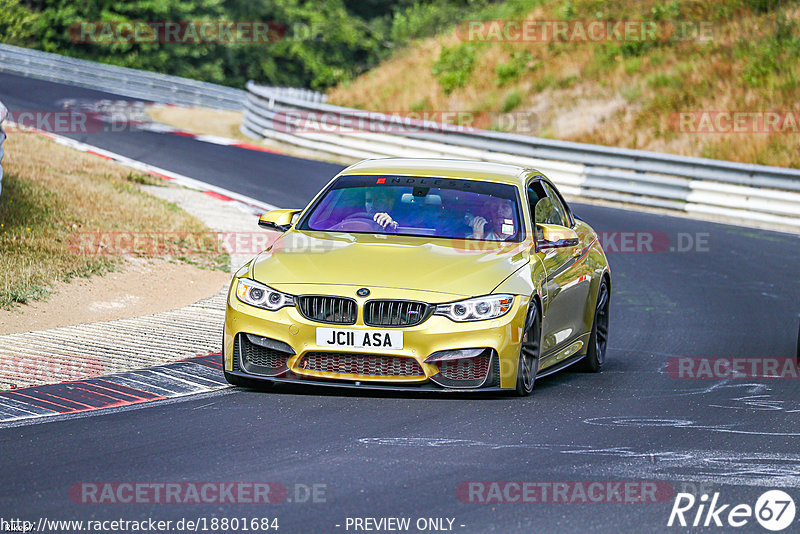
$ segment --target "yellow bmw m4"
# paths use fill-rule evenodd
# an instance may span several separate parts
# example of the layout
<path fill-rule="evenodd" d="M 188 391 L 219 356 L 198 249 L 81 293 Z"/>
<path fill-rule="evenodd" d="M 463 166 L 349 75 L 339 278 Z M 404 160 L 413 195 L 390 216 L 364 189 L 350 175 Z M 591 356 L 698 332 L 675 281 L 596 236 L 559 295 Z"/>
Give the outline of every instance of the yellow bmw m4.
<path fill-rule="evenodd" d="M 272 245 L 235 273 L 228 293 L 223 346 L 224 374 L 230 384 L 260 389 L 278 382 L 393 389 L 457 391 L 508 391 L 523 396 L 531 394 L 535 379 L 575 364 L 587 371 L 600 371 L 607 346 L 611 282 L 609 265 L 593 228 L 575 217 L 553 183 L 535 169 L 481 162 L 425 159 L 365 160 L 342 171 L 302 210 L 275 210 L 262 215 L 259 225 L 282 233 Z"/>

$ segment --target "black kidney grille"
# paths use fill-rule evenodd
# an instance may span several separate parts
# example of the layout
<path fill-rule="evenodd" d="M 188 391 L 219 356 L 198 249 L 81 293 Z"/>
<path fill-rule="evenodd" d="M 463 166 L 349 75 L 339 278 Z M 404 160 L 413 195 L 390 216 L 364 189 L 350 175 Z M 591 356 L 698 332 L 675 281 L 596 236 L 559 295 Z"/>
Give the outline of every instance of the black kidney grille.
<path fill-rule="evenodd" d="M 413 301 L 395 300 L 371 300 L 366 303 L 364 309 L 364 323 L 371 326 L 401 327 L 418 325 L 428 318 L 432 310 L 431 306 L 425 303 Z"/>
<path fill-rule="evenodd" d="M 298 297 L 297 302 L 297 306 L 301 314 L 307 319 L 318 322 L 332 324 L 352 324 L 356 323 L 357 307 L 355 300 L 341 297 L 308 295 Z"/>

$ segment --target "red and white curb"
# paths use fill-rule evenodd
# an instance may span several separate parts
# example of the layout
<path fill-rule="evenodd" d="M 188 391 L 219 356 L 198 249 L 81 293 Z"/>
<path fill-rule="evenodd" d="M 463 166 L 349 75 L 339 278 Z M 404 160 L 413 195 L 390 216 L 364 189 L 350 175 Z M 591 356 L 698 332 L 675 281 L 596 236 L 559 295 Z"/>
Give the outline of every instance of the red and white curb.
<path fill-rule="evenodd" d="M 52 418 L 56 416 L 71 416 L 100 410 L 119 409 L 135 405 L 202 393 L 207 393 L 230 387 L 223 377 L 220 353 L 197 356 L 155 367 L 100 377 L 0 392 L 0 428 L 38 422 L 43 418 Z"/>

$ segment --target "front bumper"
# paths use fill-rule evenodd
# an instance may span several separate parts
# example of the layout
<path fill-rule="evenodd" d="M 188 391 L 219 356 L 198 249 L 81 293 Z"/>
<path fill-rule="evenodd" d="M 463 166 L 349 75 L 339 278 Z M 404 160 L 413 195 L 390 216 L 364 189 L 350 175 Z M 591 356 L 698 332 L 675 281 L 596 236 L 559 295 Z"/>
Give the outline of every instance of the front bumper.
<path fill-rule="evenodd" d="M 518 358 L 523 327 L 530 298 L 526 296 L 516 296 L 511 310 L 503 316 L 492 320 L 458 323 L 442 316 L 432 316 L 417 326 L 396 328 L 404 334 L 403 350 L 348 349 L 344 351 L 334 351 L 316 344 L 316 328 L 336 326 L 305 319 L 295 307 L 286 307 L 274 312 L 243 304 L 230 290 L 227 302 L 223 353 L 225 373 L 250 379 L 350 387 L 365 387 L 381 389 L 444 390 L 458 391 L 471 390 L 511 389 L 515 387 Z M 431 355 L 443 350 L 483 349 L 490 360 L 490 370 L 485 380 L 460 382 L 444 379 L 442 365 L 424 361 Z M 324 367 L 309 365 L 309 361 L 322 353 L 367 363 L 383 359 L 406 368 L 412 366 L 415 371 L 405 376 L 379 376 L 355 372 L 352 366 Z M 271 347 L 264 354 L 276 348 L 287 355 L 272 371 L 267 367 L 248 365 L 249 360 L 243 358 L 243 345 L 251 340 Z M 356 298 L 359 311 L 356 323 L 342 328 L 360 330 L 375 330 L 363 323 L 361 310 L 367 299 Z M 352 288 L 340 296 L 354 296 L 356 288 Z M 377 290 L 369 298 L 386 298 Z M 263 361 L 266 366 L 274 364 Z"/>

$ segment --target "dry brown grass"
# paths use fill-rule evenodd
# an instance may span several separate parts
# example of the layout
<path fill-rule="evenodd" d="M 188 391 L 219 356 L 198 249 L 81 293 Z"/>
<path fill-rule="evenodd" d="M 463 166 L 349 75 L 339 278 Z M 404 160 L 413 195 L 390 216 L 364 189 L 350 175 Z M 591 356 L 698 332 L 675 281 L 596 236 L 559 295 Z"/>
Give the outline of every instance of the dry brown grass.
<path fill-rule="evenodd" d="M 110 231 L 143 232 L 202 232 L 206 229 L 198 220 L 170 204 L 143 193 L 136 184 L 150 181 L 115 163 L 59 145 L 36 134 L 11 131 L 5 145 L 3 188 L 0 197 L 0 309 L 46 296 L 53 282 L 105 273 L 116 268 L 120 262 L 119 257 L 75 253 L 70 247 L 70 237 L 80 232 Z M 195 261 L 205 266 L 216 267 L 224 265 L 225 258 L 214 254 L 194 256 Z"/>
<path fill-rule="evenodd" d="M 250 142 L 254 141 L 240 132 L 239 127 L 242 122 L 242 113 L 237 111 L 219 110 L 204 108 L 190 108 L 175 106 L 152 106 L 147 109 L 147 114 L 155 121 L 197 134 L 214 135 L 229 138 Z"/>
<path fill-rule="evenodd" d="M 795 66 L 800 58 L 800 7 L 791 3 L 771 13 L 756 13 L 742 0 L 716 0 L 709 2 L 680 2 L 680 19 L 711 22 L 712 39 L 703 43 L 697 40 L 665 42 L 639 52 L 620 51 L 611 45 L 583 42 L 537 43 L 475 43 L 476 62 L 468 84 L 446 95 L 432 70 L 443 46 L 452 47 L 463 43 L 456 32 L 415 42 L 388 61 L 350 83 L 330 91 L 330 103 L 389 111 L 419 110 L 478 111 L 500 112 L 518 99 L 514 112 L 534 112 L 538 123 L 532 131 L 516 129 L 518 133 L 592 143 L 772 165 L 800 167 L 800 133 L 705 133 L 681 132 L 673 123 L 676 112 L 707 110 L 800 112 L 800 76 Z M 652 20 L 654 9 L 666 7 L 670 2 L 624 0 L 602 5 L 588 1 L 574 1 L 575 19 Z M 495 70 L 519 52 L 531 54 L 530 70 L 501 85 Z M 565 3 L 560 0 L 547 0 L 528 15 L 528 19 L 557 20 Z M 778 12 L 794 23 L 794 39 L 775 45 Z M 754 80 L 753 71 L 773 60 L 778 65 Z"/>

